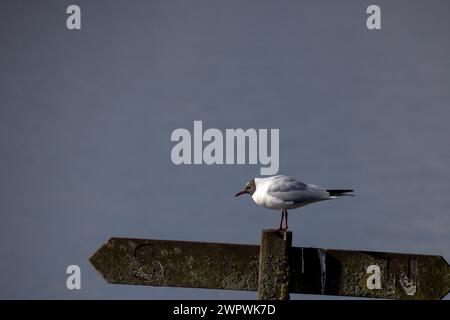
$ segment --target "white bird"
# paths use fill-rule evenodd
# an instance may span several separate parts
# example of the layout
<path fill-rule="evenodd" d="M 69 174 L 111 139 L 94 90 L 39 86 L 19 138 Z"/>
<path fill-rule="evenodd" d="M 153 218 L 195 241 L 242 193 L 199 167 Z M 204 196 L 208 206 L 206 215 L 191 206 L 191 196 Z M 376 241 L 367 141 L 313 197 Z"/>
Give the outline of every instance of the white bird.
<path fill-rule="evenodd" d="M 279 230 L 288 230 L 288 214 L 287 210 L 297 208 L 316 202 L 326 200 L 335 199 L 341 196 L 353 196 L 348 193 L 354 191 L 350 189 L 325 189 L 313 184 L 306 184 L 298 181 L 291 177 L 279 175 L 263 178 L 254 178 L 245 184 L 244 189 L 237 193 L 234 197 L 247 193 L 251 195 L 255 203 L 263 207 L 276 210 L 281 210 L 281 218 Z M 286 220 L 284 229 L 283 227 L 284 217 Z"/>

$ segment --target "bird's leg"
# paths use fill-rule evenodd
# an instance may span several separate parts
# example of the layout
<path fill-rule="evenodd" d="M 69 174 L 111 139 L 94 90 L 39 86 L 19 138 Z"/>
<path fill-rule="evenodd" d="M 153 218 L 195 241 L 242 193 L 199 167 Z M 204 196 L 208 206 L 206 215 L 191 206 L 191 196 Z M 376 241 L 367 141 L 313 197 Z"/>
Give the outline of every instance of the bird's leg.
<path fill-rule="evenodd" d="M 289 211 L 285 210 L 285 229 L 283 230 L 287 230 L 288 228 L 288 212 Z"/>
<path fill-rule="evenodd" d="M 281 213 L 281 218 L 280 225 L 278 231 L 283 230 L 282 228 L 284 219 L 284 210 L 282 210 Z"/>

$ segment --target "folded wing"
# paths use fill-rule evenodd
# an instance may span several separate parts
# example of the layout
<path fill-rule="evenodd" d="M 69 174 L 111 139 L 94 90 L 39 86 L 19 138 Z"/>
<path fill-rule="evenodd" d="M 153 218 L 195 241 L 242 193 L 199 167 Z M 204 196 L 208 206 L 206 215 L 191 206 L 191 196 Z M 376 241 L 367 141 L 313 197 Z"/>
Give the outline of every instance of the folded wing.
<path fill-rule="evenodd" d="M 269 195 L 277 199 L 286 203 L 301 204 L 305 204 L 318 201 L 324 200 L 328 198 L 329 194 L 326 190 L 315 185 L 309 185 L 298 181 L 290 177 L 282 176 L 276 176 L 267 191 Z"/>

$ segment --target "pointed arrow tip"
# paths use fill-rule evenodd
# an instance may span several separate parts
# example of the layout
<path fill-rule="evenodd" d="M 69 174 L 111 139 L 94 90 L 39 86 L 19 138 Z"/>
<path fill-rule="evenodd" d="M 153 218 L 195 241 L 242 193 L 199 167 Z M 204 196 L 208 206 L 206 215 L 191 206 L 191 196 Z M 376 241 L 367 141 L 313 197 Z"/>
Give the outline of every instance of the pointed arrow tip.
<path fill-rule="evenodd" d="M 114 237 L 111 237 L 94 251 L 94 253 L 89 257 L 89 261 L 91 264 L 99 274 L 101 274 L 104 279 L 109 283 L 111 283 L 110 279 L 106 275 L 103 269 L 105 268 L 103 268 L 104 262 L 105 264 L 104 257 L 105 249 L 109 247 L 113 246 Z"/>
<path fill-rule="evenodd" d="M 441 258 L 446 268 L 446 272 L 444 276 L 445 281 L 447 285 L 446 293 L 440 298 L 440 300 L 444 299 L 450 292 L 450 265 L 446 259 L 442 256 L 441 257 Z"/>

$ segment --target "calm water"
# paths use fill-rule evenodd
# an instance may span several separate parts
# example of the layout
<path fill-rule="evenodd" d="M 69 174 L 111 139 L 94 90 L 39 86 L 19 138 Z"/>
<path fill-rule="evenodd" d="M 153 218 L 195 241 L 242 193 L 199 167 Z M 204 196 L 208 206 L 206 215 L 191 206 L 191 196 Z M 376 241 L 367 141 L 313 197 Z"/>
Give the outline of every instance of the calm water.
<path fill-rule="evenodd" d="M 116 1 L 77 1 L 82 9 L 82 31 L 72 32 L 65 30 L 65 2 L 41 1 L 39 5 L 16 1 L 4 2 L 0 11 L 1 72 L 0 77 L 0 231 L 0 298 L 254 298 L 256 293 L 107 285 L 90 265 L 87 258 L 111 236 L 258 244 L 261 229 L 277 226 L 279 214 L 256 206 L 249 198 L 232 197 L 249 178 L 259 174 L 260 165 L 174 166 L 170 160 L 170 133 L 178 127 L 192 130 L 193 120 L 202 120 L 205 128 L 280 128 L 280 173 L 329 188 L 352 187 L 358 196 L 317 204 L 291 212 L 289 220 L 296 246 L 441 254 L 450 259 L 450 169 L 450 125 L 450 80 L 449 3 L 444 1 L 378 1 L 382 9 L 382 31 L 368 31 L 365 26 L 365 9 L 369 3 L 358 1 L 282 1 L 199 1 L 136 1 L 131 5 Z M 66 290 L 66 267 L 74 263 L 82 268 L 82 291 Z"/>

